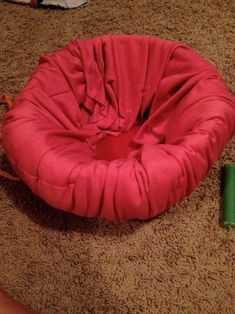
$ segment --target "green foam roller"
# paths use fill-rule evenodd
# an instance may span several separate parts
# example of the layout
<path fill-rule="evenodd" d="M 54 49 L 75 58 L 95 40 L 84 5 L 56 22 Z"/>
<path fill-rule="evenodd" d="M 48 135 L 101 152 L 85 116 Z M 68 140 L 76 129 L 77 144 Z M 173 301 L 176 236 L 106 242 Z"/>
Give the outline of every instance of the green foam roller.
<path fill-rule="evenodd" d="M 231 164 L 227 164 L 224 166 L 223 177 L 223 205 L 224 209 L 223 216 L 223 222 L 225 226 L 235 227 L 235 163 Z"/>

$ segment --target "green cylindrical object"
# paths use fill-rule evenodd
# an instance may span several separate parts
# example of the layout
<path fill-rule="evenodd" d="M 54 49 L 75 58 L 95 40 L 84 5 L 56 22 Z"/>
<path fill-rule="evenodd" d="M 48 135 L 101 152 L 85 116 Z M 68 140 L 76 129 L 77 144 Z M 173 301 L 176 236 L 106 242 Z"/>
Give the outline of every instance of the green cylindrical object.
<path fill-rule="evenodd" d="M 234 163 L 232 164 L 227 164 L 224 166 L 223 177 L 223 205 L 224 209 L 223 216 L 223 222 L 225 226 L 235 227 L 235 165 Z"/>

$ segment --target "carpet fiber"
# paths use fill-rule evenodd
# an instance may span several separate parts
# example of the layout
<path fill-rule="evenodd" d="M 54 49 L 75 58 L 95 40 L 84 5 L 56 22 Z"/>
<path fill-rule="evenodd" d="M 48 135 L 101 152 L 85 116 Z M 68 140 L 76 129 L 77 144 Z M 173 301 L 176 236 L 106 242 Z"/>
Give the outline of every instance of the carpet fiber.
<path fill-rule="evenodd" d="M 229 143 L 220 159 L 194 193 L 179 204 L 171 208 L 162 216 L 147 222 L 115 223 L 80 218 L 52 209 L 33 195 L 23 183 L 12 183 L 0 178 L 0 283 L 11 295 L 43 314 L 112 313 L 149 313 L 232 314 L 234 310 L 232 302 L 234 295 L 233 283 L 234 275 L 234 249 L 235 235 L 234 230 L 225 230 L 221 224 L 221 198 L 220 194 L 221 168 L 224 163 L 235 161 L 235 140 Z M 106 34 L 148 34 L 186 43 L 203 54 L 208 59 L 215 63 L 231 89 L 235 79 L 232 75 L 233 63 L 233 28 L 232 1 L 208 0 L 192 1 L 188 0 L 98 1 L 93 0 L 88 7 L 68 11 L 32 8 L 0 1 L 0 93 L 6 92 L 15 96 L 23 86 L 36 65 L 40 54 L 57 50 L 75 37 L 83 38 Z M 2 151 L 0 161 L 7 167 L 7 163 Z"/>

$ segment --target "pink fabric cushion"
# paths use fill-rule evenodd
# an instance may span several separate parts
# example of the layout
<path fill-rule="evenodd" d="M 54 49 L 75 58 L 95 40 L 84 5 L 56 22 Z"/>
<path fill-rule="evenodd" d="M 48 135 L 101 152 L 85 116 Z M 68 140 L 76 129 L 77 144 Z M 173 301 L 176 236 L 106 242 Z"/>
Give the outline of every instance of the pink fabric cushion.
<path fill-rule="evenodd" d="M 13 109 L 5 115 L 3 130 L 3 144 L 10 161 L 17 174 L 34 192 L 54 207 L 82 216 L 107 218 L 112 220 L 145 219 L 155 216 L 193 191 L 219 157 L 227 142 L 235 132 L 235 104 L 221 77 L 213 66 L 187 46 L 147 36 L 104 36 L 93 39 L 75 40 L 63 49 L 53 54 L 41 56 L 39 65 L 21 93 L 15 100 Z"/>

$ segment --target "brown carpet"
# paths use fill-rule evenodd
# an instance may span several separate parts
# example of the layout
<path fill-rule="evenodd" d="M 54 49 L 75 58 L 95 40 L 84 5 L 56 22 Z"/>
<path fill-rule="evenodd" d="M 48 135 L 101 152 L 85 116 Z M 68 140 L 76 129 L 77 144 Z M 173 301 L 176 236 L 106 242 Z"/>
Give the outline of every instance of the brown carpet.
<path fill-rule="evenodd" d="M 23 183 L 16 184 L 0 178 L 0 281 L 3 287 L 16 298 L 44 314 L 111 313 L 145 313 L 230 314 L 234 313 L 233 304 L 234 254 L 235 232 L 222 228 L 220 220 L 221 210 L 220 183 L 221 166 L 226 162 L 235 161 L 235 140 L 227 146 L 222 157 L 193 194 L 161 217 L 144 223 L 136 222 L 120 224 L 84 219 L 60 212 L 51 208 L 33 195 Z M 69 11 L 35 9 L 0 1 L 0 93 L 7 92 L 14 96 L 19 92 L 37 63 L 38 57 L 42 52 L 49 52 L 57 49 L 76 37 L 87 37 L 110 33 L 114 34 L 125 33 L 149 34 L 189 44 L 217 65 L 230 88 L 234 82 L 233 73 L 233 28 L 232 1 L 210 0 L 170 0 L 97 1 L 93 0 L 88 7 Z"/>

